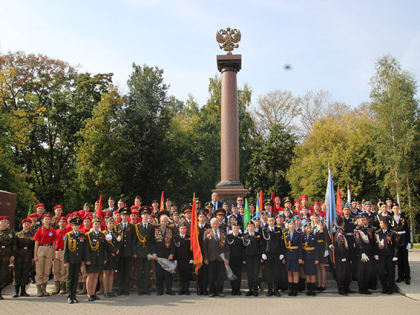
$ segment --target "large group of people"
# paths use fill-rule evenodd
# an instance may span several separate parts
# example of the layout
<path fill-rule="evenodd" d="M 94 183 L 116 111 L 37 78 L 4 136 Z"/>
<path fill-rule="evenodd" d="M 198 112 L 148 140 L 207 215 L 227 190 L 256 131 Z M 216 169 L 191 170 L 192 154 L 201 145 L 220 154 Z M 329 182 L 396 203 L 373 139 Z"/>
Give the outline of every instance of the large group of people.
<path fill-rule="evenodd" d="M 359 294 L 368 294 L 377 289 L 378 279 L 384 294 L 392 294 L 396 289 L 396 282 L 404 281 L 410 285 L 410 271 L 407 250 L 411 248 L 408 222 L 398 205 L 390 200 L 377 203 L 352 201 L 344 205 L 341 213 L 335 217 L 333 227 L 325 224 L 325 203 L 316 201 L 310 206 L 306 195 L 294 199 L 275 197 L 265 201 L 259 212 L 252 203 L 245 207 L 243 198 L 239 195 L 232 204 L 218 200 L 218 193 L 213 193 L 210 201 L 202 205 L 198 198 L 195 205 L 185 204 L 180 209 L 168 198 L 164 204 L 154 200 L 150 206 L 142 205 L 142 200 L 138 195 L 130 208 L 123 200 L 119 200 L 116 207 L 113 198 L 108 198 L 108 207 L 102 210 L 97 200 L 93 212 L 86 203 L 82 210 L 71 212 L 63 216 L 63 205 L 55 205 L 53 214 L 47 213 L 42 203 L 36 205 L 36 211 L 21 221 L 21 230 L 15 233 L 7 216 L 0 217 L 0 292 L 8 283 L 10 266 L 13 267 L 14 298 L 28 295 L 26 289 L 31 280 L 36 284 L 38 297 L 66 294 L 68 303 L 78 303 L 77 294 L 86 294 L 89 302 L 97 300 L 101 294 L 106 298 L 129 294 L 130 289 L 136 288 L 138 295 L 149 295 L 154 286 L 158 295 L 175 295 L 172 284 L 174 277 L 179 281 L 179 295 L 190 295 L 190 283 L 194 278 L 194 260 L 191 248 L 191 229 L 196 229 L 203 262 L 195 278 L 197 294 L 223 297 L 227 268 L 235 275 L 230 278 L 231 295 L 241 295 L 242 272 L 246 274 L 248 289 L 245 296 L 258 296 L 265 281 L 267 296 L 280 296 L 284 292 L 293 297 L 304 291 L 309 297 L 326 290 L 326 265 L 331 266 L 340 296 L 354 292 L 350 288 L 351 281 L 357 281 Z M 176 274 L 159 262 L 161 258 L 176 262 Z M 48 293 L 46 285 L 53 273 L 54 291 Z M 198 225 L 191 225 L 192 212 L 196 208 Z"/>

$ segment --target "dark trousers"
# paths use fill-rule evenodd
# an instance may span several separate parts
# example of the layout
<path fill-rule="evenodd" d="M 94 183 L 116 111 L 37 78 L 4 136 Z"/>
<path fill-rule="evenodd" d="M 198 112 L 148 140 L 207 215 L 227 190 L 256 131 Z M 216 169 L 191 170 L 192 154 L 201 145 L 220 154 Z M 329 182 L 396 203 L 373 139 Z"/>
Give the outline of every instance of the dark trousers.
<path fill-rule="evenodd" d="M 358 284 L 359 290 L 368 290 L 371 286 L 371 275 L 373 271 L 372 265 L 373 261 L 373 257 L 369 257 L 370 260 L 368 262 L 364 262 L 360 261 L 359 263 L 358 274 Z"/>
<path fill-rule="evenodd" d="M 13 283 L 14 285 L 25 286 L 29 281 L 32 263 L 31 261 L 25 261 L 15 260 L 13 271 L 14 282 Z"/>
<path fill-rule="evenodd" d="M 392 261 L 393 257 L 391 256 L 379 256 L 379 259 L 377 267 L 378 267 L 378 272 L 380 280 L 383 290 L 387 291 L 388 290 L 392 289 L 391 290 L 395 289 L 395 263 Z"/>
<path fill-rule="evenodd" d="M 139 293 L 147 293 L 149 292 L 150 284 L 150 261 L 146 258 L 142 258 L 138 257 L 136 260 L 137 281 L 136 285 Z"/>
<path fill-rule="evenodd" d="M 202 293 L 206 291 L 208 286 L 208 265 L 203 264 L 201 268 L 198 271 L 198 289 L 200 293 Z"/>
<path fill-rule="evenodd" d="M 280 278 L 280 272 L 281 264 L 282 264 L 279 259 L 279 255 L 267 255 L 267 260 L 265 260 L 264 265 L 264 277 L 266 282 L 268 286 L 268 291 L 278 290 L 279 286 Z"/>
<path fill-rule="evenodd" d="M 130 273 L 131 261 L 131 257 L 129 256 L 127 257 L 119 257 L 118 268 L 117 267 L 118 274 L 118 278 L 119 284 L 118 291 L 120 294 L 123 293 L 129 293 Z"/>
<path fill-rule="evenodd" d="M 335 262 L 336 274 L 336 279 L 337 285 L 339 292 L 344 292 L 348 291 L 351 280 L 351 275 L 350 264 L 347 260 L 347 262 L 341 262 L 339 258 L 336 258 Z"/>
<path fill-rule="evenodd" d="M 71 299 L 75 299 L 76 298 L 76 294 L 79 275 L 81 264 L 74 264 L 70 263 L 68 268 L 67 273 L 66 287 L 67 297 Z"/>
<path fill-rule="evenodd" d="M 172 292 L 172 276 L 169 272 L 164 270 L 160 265 L 161 264 L 157 263 L 155 264 L 156 268 L 156 283 L 157 293 L 163 293 L 164 289 L 164 285 L 167 293 Z"/>
<path fill-rule="evenodd" d="M 258 290 L 257 285 L 258 287 L 258 275 L 260 264 L 260 257 L 259 255 L 257 256 L 246 256 L 246 270 L 248 281 L 248 287 L 250 291 L 256 291 Z"/>
<path fill-rule="evenodd" d="M 242 264 L 242 257 L 231 257 L 230 262 L 229 260 L 230 269 L 231 267 L 233 274 L 238 278 L 235 280 L 231 281 L 231 287 L 233 292 L 239 292 L 240 290 L 241 284 Z"/>
<path fill-rule="evenodd" d="M 399 247 L 398 258 L 398 278 L 407 279 L 411 280 L 410 271 L 410 270 L 408 258 L 408 250 L 404 247 Z"/>
<path fill-rule="evenodd" d="M 189 285 L 189 281 L 191 280 L 192 276 L 192 265 L 187 261 L 178 260 L 178 266 L 177 264 L 179 275 L 180 285 L 181 291 L 188 291 Z"/>
<path fill-rule="evenodd" d="M 346 239 L 348 243 L 349 251 L 349 260 L 348 258 L 350 265 L 351 277 L 353 281 L 357 281 L 358 279 L 358 271 L 359 267 L 360 259 L 357 255 L 356 250 L 354 247 L 355 242 L 354 240 L 354 236 L 349 236 L 345 235 Z"/>
<path fill-rule="evenodd" d="M 215 294 L 222 293 L 223 291 L 224 280 L 225 270 L 224 263 L 217 260 L 215 260 L 210 262 L 209 261 L 208 268 L 209 284 L 210 288 L 210 292 Z"/>

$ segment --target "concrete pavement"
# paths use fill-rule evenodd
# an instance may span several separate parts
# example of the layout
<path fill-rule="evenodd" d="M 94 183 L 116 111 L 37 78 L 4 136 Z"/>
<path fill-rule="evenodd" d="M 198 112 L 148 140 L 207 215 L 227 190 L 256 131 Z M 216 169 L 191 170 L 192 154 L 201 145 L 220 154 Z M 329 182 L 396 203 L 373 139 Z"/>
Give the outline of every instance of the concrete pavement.
<path fill-rule="evenodd" d="M 412 284 L 408 286 L 404 284 L 398 284 L 401 294 L 383 295 L 377 292 L 370 296 L 355 294 L 344 297 L 338 295 L 332 283 L 327 291 L 319 294 L 315 297 L 311 297 L 301 294 L 297 297 L 288 297 L 286 293 L 280 297 L 266 297 L 263 293 L 258 297 L 232 296 L 228 294 L 223 298 L 213 298 L 198 296 L 194 294 L 188 296 L 167 296 L 157 297 L 153 292 L 151 296 L 139 296 L 133 292 L 129 297 L 125 296 L 109 299 L 100 296 L 101 300 L 93 302 L 87 302 L 86 296 L 78 296 L 80 304 L 67 305 L 65 296 L 52 296 L 44 298 L 31 297 L 12 299 L 13 287 L 9 286 L 4 291 L 5 300 L 0 301 L 0 314 L 57 314 L 61 315 L 68 314 L 116 314 L 123 315 L 144 313 L 148 315 L 177 314 L 227 314 L 231 315 L 238 314 L 278 314 L 282 312 L 297 314 L 341 314 L 393 314 L 404 311 L 404 315 L 420 314 L 420 250 L 411 250 L 410 255 L 410 263 L 412 275 Z M 35 295 L 35 286 L 31 285 L 28 290 L 30 294 Z M 50 292 L 53 288 L 51 282 L 48 288 Z"/>

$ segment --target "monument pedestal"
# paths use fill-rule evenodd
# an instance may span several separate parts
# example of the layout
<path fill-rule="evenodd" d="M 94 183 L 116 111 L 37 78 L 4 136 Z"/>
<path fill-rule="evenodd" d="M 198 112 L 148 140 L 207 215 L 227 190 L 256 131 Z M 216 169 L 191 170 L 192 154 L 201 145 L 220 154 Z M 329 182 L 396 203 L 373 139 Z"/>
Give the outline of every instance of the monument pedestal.
<path fill-rule="evenodd" d="M 237 73 L 241 68 L 241 55 L 219 55 L 217 58 L 217 65 L 218 69 L 221 73 L 221 180 L 213 191 L 219 194 L 220 199 L 230 202 L 234 200 L 238 196 L 245 196 L 249 191 L 243 187 L 240 181 L 239 170 L 239 123 L 238 110 Z"/>

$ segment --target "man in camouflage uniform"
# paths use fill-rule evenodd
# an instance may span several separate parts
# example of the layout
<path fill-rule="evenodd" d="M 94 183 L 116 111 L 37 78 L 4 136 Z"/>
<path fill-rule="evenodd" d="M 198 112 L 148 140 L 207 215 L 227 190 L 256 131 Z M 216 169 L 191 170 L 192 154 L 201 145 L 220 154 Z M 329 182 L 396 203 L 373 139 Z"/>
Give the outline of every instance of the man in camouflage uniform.
<path fill-rule="evenodd" d="M 30 230 L 31 224 L 31 220 L 27 218 L 22 220 L 22 231 L 16 233 L 15 238 L 15 250 L 16 256 L 14 266 L 14 279 L 15 295 L 12 297 L 17 298 L 19 295 L 19 288 L 20 290 L 20 296 L 29 296 L 26 292 L 25 288 L 27 283 L 28 283 L 32 267 L 34 250 L 34 242 L 32 239 L 33 235 Z"/>
<path fill-rule="evenodd" d="M 2 289 L 8 285 L 9 273 L 9 264 L 14 263 L 15 256 L 14 239 L 14 232 L 8 228 L 9 222 L 9 218 L 6 216 L 1 216 L 0 219 L 0 300 L 4 299 L 1 294 Z"/>

